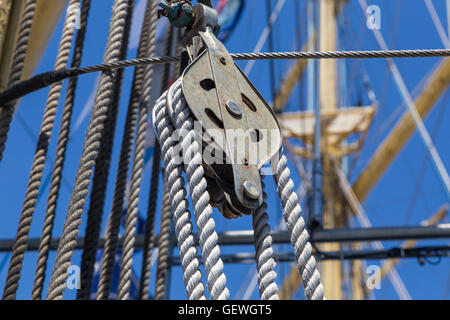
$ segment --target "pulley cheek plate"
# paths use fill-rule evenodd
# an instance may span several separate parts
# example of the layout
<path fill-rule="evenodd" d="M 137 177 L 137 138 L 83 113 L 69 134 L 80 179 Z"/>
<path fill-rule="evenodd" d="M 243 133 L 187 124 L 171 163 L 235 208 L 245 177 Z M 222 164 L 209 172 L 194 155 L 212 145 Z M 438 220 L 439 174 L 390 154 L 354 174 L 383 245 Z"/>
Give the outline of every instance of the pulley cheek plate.
<path fill-rule="evenodd" d="M 236 65 L 223 44 L 209 31 L 199 33 L 207 48 L 202 54 L 187 67 L 183 75 L 183 91 L 186 101 L 195 117 L 199 121 L 217 148 L 222 150 L 232 165 L 235 195 L 240 203 L 246 208 L 255 209 L 262 204 L 263 198 L 259 169 L 266 163 L 279 151 L 282 142 L 281 131 L 275 116 L 266 102 L 248 79 Z"/>

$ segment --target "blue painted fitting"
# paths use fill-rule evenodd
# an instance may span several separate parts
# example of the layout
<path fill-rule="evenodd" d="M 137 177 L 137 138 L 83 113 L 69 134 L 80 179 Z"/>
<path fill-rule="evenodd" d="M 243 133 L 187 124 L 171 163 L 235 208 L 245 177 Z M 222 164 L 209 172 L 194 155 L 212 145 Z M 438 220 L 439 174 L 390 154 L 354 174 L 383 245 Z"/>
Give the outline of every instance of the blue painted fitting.
<path fill-rule="evenodd" d="M 165 1 L 161 1 L 159 5 L 162 9 L 163 8 L 171 24 L 178 28 L 183 28 L 191 24 L 194 18 L 193 15 L 193 11 L 191 6 L 187 4 L 180 5 L 179 3 L 175 3 L 169 4 Z"/>

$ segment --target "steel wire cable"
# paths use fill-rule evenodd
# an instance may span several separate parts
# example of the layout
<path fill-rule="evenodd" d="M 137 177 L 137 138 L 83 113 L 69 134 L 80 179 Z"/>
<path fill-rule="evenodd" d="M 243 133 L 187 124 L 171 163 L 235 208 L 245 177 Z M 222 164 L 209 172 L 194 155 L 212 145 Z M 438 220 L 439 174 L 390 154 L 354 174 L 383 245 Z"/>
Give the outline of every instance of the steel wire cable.
<path fill-rule="evenodd" d="M 140 196 L 142 177 L 144 167 L 145 145 L 149 111 L 151 107 L 150 104 L 153 75 L 153 66 L 149 66 L 145 69 L 143 88 L 138 118 L 135 147 L 130 186 L 130 193 L 125 224 L 125 231 L 122 252 L 118 290 L 118 298 L 121 300 L 129 300 L 129 291 L 131 284 L 131 277 L 134 250 L 134 246 L 136 235 L 136 227 L 138 219 L 138 207 Z M 153 56 L 156 46 L 156 28 L 158 16 L 158 2 L 150 0 L 150 7 L 149 38 L 147 48 L 146 56 Z"/>
<path fill-rule="evenodd" d="M 115 81 L 115 87 L 113 88 L 114 96 L 113 100 L 105 126 L 105 132 L 101 139 L 99 156 L 96 160 L 95 168 L 88 212 L 88 219 L 85 231 L 85 238 L 82 256 L 80 284 L 81 288 L 77 293 L 77 299 L 82 299 L 86 300 L 90 299 L 92 288 L 95 261 L 97 256 L 97 251 L 103 215 L 104 205 L 106 195 L 114 138 L 123 79 L 123 69 L 119 69 Z M 125 59 L 128 51 L 128 45 L 132 20 L 133 18 L 134 0 L 130 0 L 128 8 L 128 12 L 124 37 L 121 55 L 121 59 Z"/>
<path fill-rule="evenodd" d="M 192 232 L 193 228 L 191 221 L 191 214 L 189 210 L 189 204 L 186 198 L 187 194 L 185 187 L 185 180 L 182 175 L 182 167 L 176 158 L 174 149 L 175 143 L 173 136 L 174 127 L 169 119 L 167 108 L 167 90 L 157 102 L 153 110 L 153 121 L 157 136 L 160 143 L 162 156 L 164 161 L 164 168 L 165 182 L 168 187 L 177 240 L 177 244 L 179 251 L 183 273 L 183 278 L 189 300 L 205 300 L 204 289 L 201 273 L 199 269 L 200 262 L 197 256 L 197 250 Z"/>
<path fill-rule="evenodd" d="M 63 230 L 58 249 L 47 296 L 48 300 L 61 300 L 66 287 L 67 271 L 71 263 L 70 261 L 77 243 L 76 239 L 79 231 L 80 226 L 93 171 L 93 167 L 98 154 L 108 112 L 114 97 L 112 92 L 115 82 L 115 74 L 112 72 L 104 72 L 101 77 L 90 122 L 87 130 L 86 137 L 75 180 L 74 187 L 71 197 Z M 129 1 L 125 0 L 114 0 L 113 13 L 111 20 L 105 57 L 106 62 L 116 61 L 120 59 L 121 49 L 123 45 L 126 21 Z"/>
<path fill-rule="evenodd" d="M 161 149 L 157 138 L 155 137 L 154 151 L 153 158 L 150 189 L 144 236 L 143 263 L 142 261 L 139 292 L 139 298 L 142 300 L 149 300 L 150 278 L 150 270 L 154 237 L 154 227 L 159 185 L 159 179 L 161 168 Z M 165 293 L 165 277 L 158 272 L 160 263 L 164 258 L 164 251 L 165 243 L 160 243 L 158 247 L 157 283 L 154 296 L 155 300 L 161 297 L 160 292 Z M 170 232 L 171 215 L 170 206 L 170 199 L 168 195 L 167 186 L 163 180 L 164 186 L 164 191 L 161 214 L 161 226 L 169 224 L 168 232 Z M 170 55 L 172 51 L 174 36 L 174 29 L 172 25 L 168 25 L 166 33 L 164 55 Z M 163 70 L 161 81 L 161 95 L 164 93 L 169 84 L 170 70 L 170 64 L 165 64 Z M 158 281 L 159 278 L 163 278 L 162 281 Z M 158 288 L 158 283 L 161 288 Z"/>
<path fill-rule="evenodd" d="M 75 94 L 78 81 L 76 77 L 69 80 L 64 104 L 55 160 L 52 172 L 50 189 L 47 202 L 46 211 L 41 237 L 32 294 L 32 300 L 41 300 L 47 265 L 51 240 L 60 188 L 66 153 L 67 144 L 69 139 L 70 128 L 75 98 Z M 81 63 L 83 53 L 84 43 L 88 22 L 91 0 L 83 0 L 81 8 L 80 19 L 80 28 L 77 33 L 72 61 L 72 67 L 78 67 Z"/>
<path fill-rule="evenodd" d="M 270 60 L 293 59 L 347 59 L 392 58 L 446 57 L 450 56 L 450 49 L 414 49 L 412 50 L 387 50 L 365 51 L 336 51 L 314 52 L 274 52 L 252 53 L 232 53 L 231 56 L 234 60 Z M 17 99 L 27 94 L 45 87 L 54 82 L 68 78 L 94 72 L 100 72 L 140 65 L 168 63 L 178 62 L 180 57 L 148 57 L 137 59 L 116 61 L 112 63 L 108 63 L 80 68 L 63 70 L 59 72 L 52 71 L 37 75 L 16 85 L 0 93 L 0 103 L 2 104 L 12 100 Z"/>
<path fill-rule="evenodd" d="M 272 52 L 250 53 L 231 53 L 231 57 L 235 60 L 266 60 L 289 59 L 345 59 L 352 58 L 356 59 L 367 58 L 409 58 L 432 57 L 443 57 L 450 56 L 450 49 L 414 49 L 412 50 L 383 50 L 365 51 L 361 50 L 357 51 L 334 51 L 314 52 L 310 51 L 306 52 L 301 51 L 297 52 Z M 138 65 L 169 63 L 177 62 L 181 59 L 178 57 L 149 57 L 138 59 L 119 61 L 112 63 L 90 66 L 73 70 L 73 76 L 83 75 L 83 74 L 127 67 Z"/>
<path fill-rule="evenodd" d="M 56 115 L 60 97 L 63 86 L 62 81 L 51 85 L 46 103 L 39 136 L 29 176 L 28 184 L 17 230 L 17 234 L 12 251 L 10 263 L 4 291 L 3 299 L 8 300 L 15 300 L 21 274 L 22 265 L 26 250 L 35 208 L 47 157 L 48 149 Z M 72 45 L 75 27 L 74 22 L 80 9 L 80 0 L 70 0 L 57 53 L 55 65 L 56 70 L 66 69 Z"/>
<path fill-rule="evenodd" d="M 97 299 L 101 300 L 109 298 L 115 256 L 118 246 L 118 236 L 126 191 L 128 174 L 130 166 L 136 125 L 144 78 L 145 66 L 137 66 L 134 74 L 125 123 L 124 131 L 122 141 L 118 167 L 116 178 L 111 211 L 108 221 L 106 233 L 106 239 L 103 256 L 99 282 L 97 293 Z M 142 27 L 137 56 L 142 57 L 146 55 L 148 39 L 150 15 L 151 13 L 149 4 L 147 5 L 144 16 L 144 21 Z"/>
<path fill-rule="evenodd" d="M 36 8 L 36 0 L 27 0 L 24 5 L 17 38 L 18 39 L 15 48 L 14 55 L 12 59 L 11 68 L 8 83 L 8 89 L 20 83 L 25 63 L 32 26 Z M 3 153 L 7 139 L 7 134 L 8 134 L 15 109 L 16 101 L 9 101 L 6 105 L 1 106 L 0 115 L 0 163 L 3 158 Z"/>

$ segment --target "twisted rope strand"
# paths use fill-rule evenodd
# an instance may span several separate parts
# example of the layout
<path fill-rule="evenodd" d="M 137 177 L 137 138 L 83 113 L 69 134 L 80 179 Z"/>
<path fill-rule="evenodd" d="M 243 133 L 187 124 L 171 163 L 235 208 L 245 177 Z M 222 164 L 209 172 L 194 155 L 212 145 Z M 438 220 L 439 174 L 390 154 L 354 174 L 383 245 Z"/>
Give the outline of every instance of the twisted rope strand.
<path fill-rule="evenodd" d="M 270 234 L 269 217 L 267 213 L 267 204 L 266 202 L 267 196 L 266 192 L 263 192 L 264 203 L 253 213 L 253 225 L 255 241 L 255 246 L 258 275 L 258 281 L 261 300 L 278 300 L 278 287 L 275 281 L 277 275 L 275 271 L 275 263 L 272 245 L 272 238 Z M 262 189 L 266 188 L 262 180 Z"/>
<path fill-rule="evenodd" d="M 193 227 L 190 221 L 191 217 L 189 210 L 189 204 L 186 198 L 187 194 L 185 187 L 185 181 L 182 175 L 182 168 L 180 163 L 175 156 L 173 134 L 174 128 L 169 119 L 167 108 L 167 92 L 165 92 L 158 101 L 154 108 L 152 117 L 160 145 L 165 167 L 165 180 L 168 187 L 178 246 L 183 272 L 184 281 L 189 300 L 205 300 L 204 290 L 204 286 L 201 280 L 202 276 L 199 267 L 200 263 L 197 257 L 197 248 L 195 247 L 194 238 L 192 233 Z"/>
<path fill-rule="evenodd" d="M 166 276 L 168 271 L 169 265 L 169 246 L 170 238 L 171 216 L 170 196 L 167 188 L 167 184 L 164 184 L 164 192 L 162 204 L 162 208 L 160 229 L 158 243 L 158 261 L 156 275 L 156 281 L 154 299 L 157 300 L 162 300 L 165 298 L 166 288 Z"/>
<path fill-rule="evenodd" d="M 69 80 L 63 111 L 57 147 L 55 162 L 52 173 L 50 189 L 47 204 L 46 213 L 40 243 L 32 294 L 32 299 L 37 301 L 41 299 L 47 266 L 53 227 L 56 212 L 57 202 L 59 195 L 62 174 L 64 166 L 67 144 L 69 137 L 71 121 L 78 79 L 74 78 Z M 78 67 L 81 63 L 85 38 L 87 27 L 90 8 L 91 4 L 91 0 L 83 0 L 80 18 L 80 28 L 77 33 L 72 61 L 72 67 Z"/>
<path fill-rule="evenodd" d="M 106 129 L 101 141 L 100 152 L 96 162 L 92 188 L 88 212 L 88 219 L 85 231 L 85 238 L 82 257 L 81 270 L 80 289 L 76 298 L 85 300 L 90 299 L 91 294 L 95 263 L 102 220 L 107 187 L 116 126 L 123 78 L 123 69 L 120 69 L 117 73 L 115 86 L 113 90 L 114 94 L 113 102 L 105 125 Z M 121 55 L 121 59 L 125 59 L 128 51 L 128 45 L 134 6 L 134 0 L 130 0 L 129 4 L 124 38 Z"/>
<path fill-rule="evenodd" d="M 106 118 L 113 99 L 113 89 L 115 81 L 115 75 L 110 72 L 105 72 L 101 78 L 91 118 L 86 135 L 85 142 L 80 160 L 78 169 L 62 235 L 60 240 L 53 272 L 50 283 L 47 299 L 61 299 L 66 286 L 67 272 L 76 242 L 80 224 L 92 174 L 92 168 L 95 164 L 95 159 L 97 158 Z M 107 47 L 105 57 L 106 62 L 116 61 L 120 58 L 121 50 L 123 44 L 125 27 L 128 10 L 128 1 L 124 0 L 114 0 L 113 15 L 111 21 Z"/>
<path fill-rule="evenodd" d="M 62 81 L 51 85 L 48 96 L 36 149 L 30 174 L 24 202 L 21 213 L 15 242 L 12 251 L 11 260 L 5 285 L 3 298 L 6 300 L 15 300 L 19 281 L 21 276 L 22 264 L 27 247 L 27 243 L 32 222 L 45 164 L 47 157 L 47 153 L 53 128 L 62 88 Z M 65 21 L 56 59 L 55 68 L 57 70 L 65 69 L 68 61 L 71 49 L 74 32 L 73 22 L 79 11 L 79 0 L 70 0 L 68 9 Z"/>
<path fill-rule="evenodd" d="M 220 250 L 217 243 L 218 237 L 214 229 L 216 224 L 212 218 L 212 209 L 210 205 L 210 198 L 206 189 L 207 185 L 204 175 L 200 148 L 195 136 L 194 125 L 192 115 L 190 110 L 186 105 L 182 93 L 181 78 L 175 83 L 172 97 L 174 114 L 176 125 L 180 132 L 182 139 L 182 148 L 184 155 L 183 160 L 186 174 L 192 194 L 192 198 L 197 226 L 199 231 L 200 243 L 203 261 L 205 265 L 209 292 L 212 300 L 226 300 L 229 296 L 229 292 L 226 286 L 226 277 L 223 271 L 223 263 L 220 257 Z"/>
<path fill-rule="evenodd" d="M 156 138 L 155 139 L 154 151 L 153 158 L 151 180 L 148 206 L 144 238 L 143 261 L 141 269 L 141 273 L 139 291 L 139 296 L 141 300 L 149 300 L 150 270 L 154 237 L 154 227 L 159 185 L 159 177 L 161 169 L 161 149 Z M 171 216 L 170 203 L 167 186 L 164 180 L 164 194 L 162 204 L 162 213 L 167 213 L 161 215 L 161 225 L 169 225 L 168 231 L 170 231 Z M 169 24 L 166 31 L 165 48 L 165 55 L 170 55 L 172 51 L 172 47 L 174 35 L 174 30 L 173 25 Z M 163 94 L 169 83 L 170 69 L 170 65 L 166 64 L 163 68 L 163 73 L 161 79 L 161 94 Z M 165 292 L 165 276 L 159 273 L 163 280 L 159 280 L 157 271 L 157 285 L 155 289 L 155 301 L 158 292 Z M 158 267 L 161 260 L 164 260 L 161 254 L 163 246 L 158 246 Z M 158 282 L 162 288 L 158 288 Z"/>
<path fill-rule="evenodd" d="M 149 110 L 150 110 L 150 94 L 152 85 L 153 71 L 153 66 L 148 66 L 145 72 L 143 85 L 142 100 L 140 107 L 137 127 L 136 140 L 130 187 L 130 195 L 126 218 L 124 239 L 118 289 L 118 298 L 121 300 L 129 300 L 129 289 L 131 284 L 130 275 L 131 277 L 136 231 L 136 226 L 138 219 L 138 206 L 139 202 L 145 153 L 145 144 Z M 156 46 L 156 29 L 158 14 L 158 3 L 155 1 L 151 1 L 150 17 L 149 28 L 150 30 L 147 47 L 147 56 L 153 56 Z"/>
<path fill-rule="evenodd" d="M 97 295 L 97 299 L 101 300 L 109 298 L 116 251 L 118 246 L 118 237 L 126 190 L 128 173 L 130 165 L 137 117 L 144 78 L 145 66 L 137 66 L 134 75 L 133 81 L 127 113 L 121 147 L 118 169 L 116 177 L 113 199 L 111 211 L 108 221 L 106 233 L 106 238 L 98 288 Z M 140 39 L 137 57 L 145 56 L 147 48 L 149 30 L 149 25 L 151 10 L 149 3 L 147 3 Z"/>
<path fill-rule="evenodd" d="M 324 294 L 323 287 L 321 283 L 319 271 L 316 267 L 316 261 L 312 254 L 312 247 L 309 241 L 309 235 L 306 229 L 304 219 L 300 216 L 301 210 L 296 193 L 294 191 L 294 184 L 290 176 L 290 171 L 287 165 L 287 158 L 282 154 L 277 165 L 277 173 L 274 177 L 278 193 L 282 203 L 284 218 L 291 236 L 290 242 L 294 248 L 294 253 L 297 261 L 297 265 L 303 281 L 305 294 L 306 298 L 310 300 L 324 300 Z"/>
<path fill-rule="evenodd" d="M 19 29 L 14 55 L 12 60 L 11 69 L 8 82 L 8 89 L 16 85 L 20 82 L 25 65 L 25 61 L 27 53 L 31 30 L 35 13 L 36 5 L 36 0 L 27 0 L 25 3 Z M 3 153 L 7 139 L 7 134 L 8 134 L 15 109 L 16 102 L 12 101 L 4 106 L 0 107 L 0 163 L 3 158 Z"/>

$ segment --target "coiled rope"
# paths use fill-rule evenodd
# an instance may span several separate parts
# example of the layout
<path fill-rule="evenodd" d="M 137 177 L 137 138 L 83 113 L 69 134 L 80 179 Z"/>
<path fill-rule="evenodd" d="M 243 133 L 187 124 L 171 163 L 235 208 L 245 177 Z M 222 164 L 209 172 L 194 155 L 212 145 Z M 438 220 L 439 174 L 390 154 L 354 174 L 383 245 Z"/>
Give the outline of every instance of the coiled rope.
<path fill-rule="evenodd" d="M 80 290 L 78 290 L 77 298 L 86 300 L 90 298 L 91 294 L 95 261 L 97 254 L 98 244 L 103 215 L 104 204 L 105 200 L 112 152 L 120 98 L 120 94 L 122 90 L 123 73 L 123 69 L 118 71 L 115 81 L 114 93 L 114 97 L 107 120 L 105 125 L 106 129 L 102 137 L 100 151 L 99 155 L 96 162 L 92 188 L 88 212 L 88 219 L 85 231 L 85 238 L 82 257 L 81 269 Z M 123 44 L 121 51 L 121 59 L 125 59 L 128 51 L 128 43 L 133 15 L 134 5 L 134 0 L 130 0 L 128 8 L 128 12 Z"/>
<path fill-rule="evenodd" d="M 18 227 L 16 239 L 12 251 L 12 255 L 5 287 L 4 292 L 3 299 L 9 300 L 15 299 L 22 268 L 22 264 L 27 246 L 29 234 L 41 183 L 42 176 L 44 171 L 48 148 L 53 128 L 63 83 L 59 82 L 54 84 L 50 87 L 39 136 L 28 183 L 28 185 Z M 74 22 L 80 10 L 79 4 L 79 0 L 70 0 L 56 59 L 55 70 L 61 70 L 66 68 L 71 49 L 74 32 Z"/>
<path fill-rule="evenodd" d="M 153 70 L 153 66 L 148 66 L 145 72 L 143 85 L 142 100 L 139 111 L 133 164 L 130 187 L 130 194 L 125 225 L 125 232 L 122 253 L 118 290 L 118 298 L 122 300 L 129 300 L 129 290 L 131 283 L 130 277 L 132 270 L 132 266 L 136 233 L 136 228 L 138 217 L 138 207 L 141 185 L 144 161 L 146 133 L 150 107 L 150 93 L 152 86 Z M 147 56 L 153 56 L 156 45 L 156 27 L 158 15 L 158 3 L 155 1 L 150 1 L 150 21 L 149 26 L 150 30 L 147 48 Z"/>
<path fill-rule="evenodd" d="M 104 72 L 101 77 L 90 122 L 88 128 L 84 145 L 78 168 L 76 177 L 63 231 L 58 248 L 55 264 L 50 283 L 47 298 L 61 300 L 66 286 L 67 272 L 75 246 L 85 202 L 92 174 L 92 168 L 95 164 L 95 159 L 97 158 L 106 118 L 113 99 L 113 89 L 115 82 L 115 74 L 112 72 Z M 105 60 L 107 63 L 119 60 L 123 44 L 125 27 L 128 10 L 129 1 L 123 0 L 114 0 L 113 11 L 105 56 Z"/>
<path fill-rule="evenodd" d="M 115 184 L 112 207 L 108 221 L 106 233 L 106 239 L 103 257 L 97 294 L 97 299 L 106 299 L 109 297 L 111 285 L 114 262 L 118 244 L 118 236 L 127 185 L 127 180 L 130 164 L 139 107 L 142 91 L 144 76 L 145 66 L 138 66 L 135 71 L 133 81 L 127 113 L 122 141 L 118 167 Z M 147 3 L 145 14 L 140 37 L 140 41 L 138 51 L 138 57 L 145 57 L 147 48 L 148 36 L 150 31 L 149 26 L 151 12 L 149 3 Z"/>
<path fill-rule="evenodd" d="M 278 287 L 275 281 L 277 275 L 274 270 L 275 266 L 275 261 L 273 255 L 272 242 L 272 238 L 270 234 L 270 227 L 268 223 L 269 217 L 267 213 L 267 205 L 266 201 L 267 197 L 266 191 L 263 191 L 263 196 L 264 202 L 258 209 L 256 209 L 253 215 L 253 224 L 255 243 L 255 247 L 258 275 L 258 280 L 261 300 L 278 300 Z M 266 187 L 265 186 L 261 176 L 262 186 L 263 190 Z"/>
<path fill-rule="evenodd" d="M 58 141 L 55 161 L 52 172 L 50 189 L 47 204 L 46 211 L 39 248 L 37 263 L 32 294 L 32 299 L 37 301 L 41 299 L 47 266 L 53 227 L 56 212 L 57 202 L 59 195 L 62 174 L 64 167 L 67 143 L 69 139 L 70 127 L 78 79 L 73 77 L 69 81 L 65 99 Z M 83 53 L 84 42 L 87 28 L 89 13 L 91 4 L 91 0 L 83 0 L 80 15 L 80 28 L 77 33 L 72 61 L 72 67 L 77 67 L 81 64 L 81 60 Z"/>
<path fill-rule="evenodd" d="M 8 82 L 8 89 L 20 83 L 27 53 L 31 30 L 35 13 L 36 5 L 36 0 L 27 0 L 25 3 L 19 29 L 14 55 L 12 60 L 11 69 Z M 7 136 L 15 109 L 16 102 L 13 99 L 0 109 L 0 162 L 3 158 L 3 152 L 5 148 L 5 144 L 7 140 Z"/>
<path fill-rule="evenodd" d="M 201 280 L 202 276 L 199 267 L 200 263 L 197 257 L 197 248 L 195 247 L 194 238 L 192 233 L 193 227 L 191 223 L 191 215 L 189 211 L 189 205 L 186 198 L 187 194 L 185 187 L 185 180 L 182 175 L 182 169 L 181 164 L 177 162 L 175 158 L 173 134 L 174 128 L 168 117 L 167 108 L 167 96 L 168 92 L 166 91 L 157 102 L 153 110 L 153 120 L 157 137 L 159 141 L 164 162 L 165 170 L 164 169 L 166 183 L 169 189 L 169 193 L 177 240 L 177 244 L 179 251 L 183 273 L 184 282 L 189 300 L 202 300 L 206 299 L 204 292 L 204 286 Z"/>

